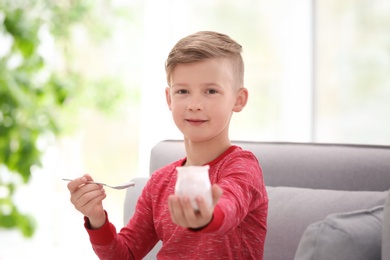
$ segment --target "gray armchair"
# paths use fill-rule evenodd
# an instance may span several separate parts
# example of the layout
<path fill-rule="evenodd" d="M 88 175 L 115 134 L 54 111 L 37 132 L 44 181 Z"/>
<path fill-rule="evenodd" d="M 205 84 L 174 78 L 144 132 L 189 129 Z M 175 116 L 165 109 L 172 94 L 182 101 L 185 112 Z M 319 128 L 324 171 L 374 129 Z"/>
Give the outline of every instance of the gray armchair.
<path fill-rule="evenodd" d="M 390 230 L 385 231 L 383 227 L 389 227 L 390 216 L 384 217 L 384 211 L 389 212 L 388 206 L 384 207 L 390 184 L 390 146 L 303 143 L 267 142 L 252 142 L 236 141 L 235 144 L 253 152 L 258 159 L 262 168 L 269 198 L 268 230 L 265 244 L 264 259 L 268 260 L 287 259 L 312 259 L 313 255 L 320 256 L 323 251 L 331 247 L 333 251 L 341 249 L 333 255 L 327 254 L 327 259 L 379 259 L 382 251 L 390 260 L 389 244 Z M 157 144 L 151 151 L 150 164 L 150 174 L 160 167 L 185 156 L 183 140 L 166 140 Z M 135 178 L 136 184 L 135 188 L 128 189 L 125 200 L 124 223 L 126 224 L 132 215 L 138 197 L 148 178 Z M 353 230 L 358 233 L 344 239 L 339 235 L 350 231 L 345 226 L 354 225 Z M 157 244 L 145 259 L 155 259 L 161 244 Z M 338 226 L 327 233 L 320 233 L 334 223 Z M 365 231 L 357 232 L 366 223 L 370 228 L 370 232 Z M 359 247 L 360 243 L 366 244 L 364 248 Z M 322 242 L 323 237 L 332 238 Z"/>

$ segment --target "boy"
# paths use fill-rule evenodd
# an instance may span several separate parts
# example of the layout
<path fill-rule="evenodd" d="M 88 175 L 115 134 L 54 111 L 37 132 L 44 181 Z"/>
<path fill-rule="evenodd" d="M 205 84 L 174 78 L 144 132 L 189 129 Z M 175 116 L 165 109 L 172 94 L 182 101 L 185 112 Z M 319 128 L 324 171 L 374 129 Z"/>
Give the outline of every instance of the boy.
<path fill-rule="evenodd" d="M 186 157 L 161 168 L 153 173 L 143 190 L 136 207 L 135 214 L 126 226 L 118 234 L 103 208 L 102 201 L 105 197 L 103 186 L 91 184 L 86 185 L 86 180 L 93 180 L 88 174 L 69 183 L 68 188 L 71 194 L 71 201 L 85 217 L 85 226 L 94 250 L 100 259 L 142 259 L 160 239 L 164 243 L 157 256 L 160 259 L 262 259 L 266 232 L 266 222 L 268 206 L 268 200 L 260 166 L 255 156 L 251 153 L 231 144 L 228 134 L 230 120 L 233 112 L 239 112 L 246 106 L 249 92 L 243 86 L 244 65 L 241 55 L 242 47 L 226 35 L 214 32 L 203 31 L 188 36 L 179 41 L 170 52 L 166 64 L 166 70 L 168 85 L 166 89 L 166 100 L 176 125 L 183 134 L 186 153 Z M 209 208 L 202 197 L 195 198 L 200 210 L 194 211 L 188 197 L 180 197 L 173 194 L 176 181 L 176 166 L 210 165 L 209 174 L 212 185 L 213 204 Z"/>

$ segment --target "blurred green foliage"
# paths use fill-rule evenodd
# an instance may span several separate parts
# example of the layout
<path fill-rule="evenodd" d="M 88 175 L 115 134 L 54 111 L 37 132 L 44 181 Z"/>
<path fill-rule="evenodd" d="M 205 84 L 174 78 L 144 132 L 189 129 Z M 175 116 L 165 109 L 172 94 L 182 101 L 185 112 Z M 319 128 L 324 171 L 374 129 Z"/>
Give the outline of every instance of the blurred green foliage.
<path fill-rule="evenodd" d="M 113 17 L 118 18 L 118 12 L 110 6 L 110 1 L 66 0 L 59 1 L 45 0 L 8 0 L 0 0 L 0 185 L 0 228 L 17 229 L 21 231 L 24 236 L 29 237 L 33 235 L 35 225 L 33 217 L 20 211 L 13 201 L 13 196 L 18 186 L 29 182 L 32 166 L 41 166 L 41 159 L 43 152 L 39 145 L 39 141 L 47 135 L 58 136 L 70 122 L 69 117 L 74 121 L 77 116 L 77 111 L 82 108 L 88 107 L 105 111 L 110 111 L 125 95 L 122 84 L 117 80 L 109 78 L 89 78 L 77 71 L 73 63 L 76 58 L 73 54 L 72 31 L 76 28 L 82 28 L 92 37 L 94 42 L 102 41 L 110 36 L 110 24 L 107 17 Z M 44 43 L 41 36 L 45 33 L 54 43 L 55 55 L 61 62 L 60 66 L 55 66 L 46 60 L 43 54 Z M 121 17 L 128 18 L 121 10 Z"/>

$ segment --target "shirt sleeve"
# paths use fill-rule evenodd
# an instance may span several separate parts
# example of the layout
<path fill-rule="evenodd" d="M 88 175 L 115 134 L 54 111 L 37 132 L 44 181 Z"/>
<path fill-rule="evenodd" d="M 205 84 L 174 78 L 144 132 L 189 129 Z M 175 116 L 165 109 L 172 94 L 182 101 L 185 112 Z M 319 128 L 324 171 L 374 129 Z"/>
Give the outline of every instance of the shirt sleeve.
<path fill-rule="evenodd" d="M 222 236 L 224 234 L 233 228 L 237 227 L 250 212 L 268 201 L 267 197 L 261 168 L 256 158 L 252 153 L 246 151 L 242 151 L 239 153 L 232 153 L 219 170 L 218 174 L 218 178 L 216 182 L 223 190 L 223 194 L 217 205 L 223 213 L 217 213 L 225 215 L 221 224 L 220 222 L 218 231 Z M 215 229 L 218 226 L 215 224 L 211 223 Z"/>
<path fill-rule="evenodd" d="M 106 245 L 111 243 L 115 238 L 116 234 L 116 230 L 114 226 L 109 222 L 107 212 L 105 212 L 106 216 L 106 221 L 103 226 L 98 229 L 92 229 L 88 218 L 84 216 L 84 226 L 89 236 L 90 240 L 92 244 L 101 245 Z"/>
<path fill-rule="evenodd" d="M 246 151 L 242 151 L 239 153 L 233 154 L 231 158 L 227 159 L 225 164 L 218 170 L 216 183 L 223 189 L 223 194 L 215 208 L 214 207 L 213 217 L 210 223 L 205 227 L 198 229 L 190 229 L 191 231 L 198 232 L 218 232 L 222 235 L 239 225 L 248 214 L 250 211 L 268 201 L 265 189 L 261 168 L 256 158 L 252 153 Z"/>
<path fill-rule="evenodd" d="M 101 259 L 112 259 L 116 260 L 141 259 L 151 250 L 158 241 L 158 239 L 153 226 L 153 217 L 150 211 L 151 211 L 149 191 L 150 187 L 147 183 L 138 201 L 134 215 L 127 225 L 121 229 L 119 233 L 116 230 L 115 226 L 109 221 L 108 215 L 106 212 L 106 221 L 102 227 L 98 229 L 91 229 L 88 218 L 85 217 L 85 227 L 88 233 L 93 249 L 98 257 Z"/>
<path fill-rule="evenodd" d="M 224 213 L 218 205 L 216 205 L 214 209 L 212 220 L 204 227 L 196 229 L 190 228 L 188 229 L 195 232 L 213 232 L 219 230 L 223 223 L 224 219 Z"/>
<path fill-rule="evenodd" d="M 89 220 L 86 216 L 84 219 L 85 223 L 84 224 L 90 239 L 93 249 L 98 257 L 102 260 L 117 259 L 119 260 L 124 259 L 135 259 L 132 254 L 125 242 L 121 237 L 117 234 L 115 226 L 110 222 L 108 218 L 108 214 L 106 212 L 106 221 L 103 226 L 98 229 L 91 229 Z"/>

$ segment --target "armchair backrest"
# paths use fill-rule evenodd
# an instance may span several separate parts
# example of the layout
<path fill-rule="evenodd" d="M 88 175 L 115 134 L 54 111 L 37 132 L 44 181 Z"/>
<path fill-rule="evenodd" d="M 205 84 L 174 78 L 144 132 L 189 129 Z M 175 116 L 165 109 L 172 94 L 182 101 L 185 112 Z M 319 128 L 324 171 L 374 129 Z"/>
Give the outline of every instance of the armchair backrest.
<path fill-rule="evenodd" d="M 298 187 L 318 189 L 325 189 L 363 191 L 384 191 L 389 189 L 390 185 L 390 146 L 357 145 L 345 144 L 296 143 L 286 142 L 273 142 L 233 141 L 233 144 L 240 146 L 244 149 L 252 151 L 258 159 L 263 170 L 265 182 L 267 186 L 279 186 Z M 165 140 L 155 145 L 151 152 L 150 163 L 150 173 L 167 164 L 185 156 L 184 144 L 182 140 Z"/>

